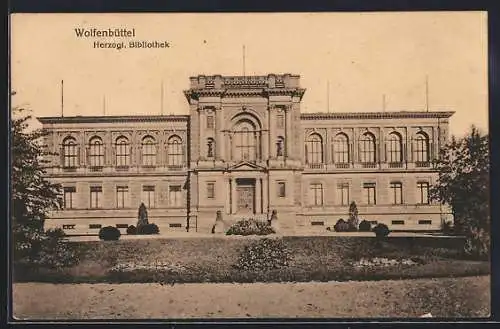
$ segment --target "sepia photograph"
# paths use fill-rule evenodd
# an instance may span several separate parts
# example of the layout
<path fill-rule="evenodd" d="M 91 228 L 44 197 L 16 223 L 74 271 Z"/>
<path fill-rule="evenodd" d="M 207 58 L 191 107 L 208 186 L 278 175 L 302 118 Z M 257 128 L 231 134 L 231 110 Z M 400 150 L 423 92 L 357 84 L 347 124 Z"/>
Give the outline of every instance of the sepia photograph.
<path fill-rule="evenodd" d="M 10 99 L 11 203 L 10 216 L 11 318 L 17 321 L 141 320 L 225 320 L 248 321 L 262 319 L 424 319 L 428 321 L 487 318 L 491 315 L 490 198 L 488 107 L 488 14 L 481 11 L 418 12 L 214 13 L 11 14 L 10 19 Z"/>

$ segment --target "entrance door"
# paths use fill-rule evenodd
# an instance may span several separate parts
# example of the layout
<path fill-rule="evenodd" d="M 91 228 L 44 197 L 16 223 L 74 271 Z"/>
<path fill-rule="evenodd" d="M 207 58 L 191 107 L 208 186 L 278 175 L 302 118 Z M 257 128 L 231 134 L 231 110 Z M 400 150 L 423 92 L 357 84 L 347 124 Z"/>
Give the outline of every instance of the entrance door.
<path fill-rule="evenodd" d="M 255 189 L 253 183 L 252 185 L 248 184 L 238 184 L 237 189 L 238 201 L 237 206 L 238 212 L 245 212 L 254 213 L 254 206 L 255 202 L 254 195 L 254 191 Z"/>

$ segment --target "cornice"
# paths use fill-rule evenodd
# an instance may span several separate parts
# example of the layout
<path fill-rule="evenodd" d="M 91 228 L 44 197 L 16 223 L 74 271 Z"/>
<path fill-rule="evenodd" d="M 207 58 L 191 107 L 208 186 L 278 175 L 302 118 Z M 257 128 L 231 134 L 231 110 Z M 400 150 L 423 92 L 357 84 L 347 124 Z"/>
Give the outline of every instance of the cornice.
<path fill-rule="evenodd" d="M 388 119 L 421 118 L 449 118 L 456 112 L 452 111 L 434 111 L 430 112 L 422 111 L 398 111 L 396 112 L 356 112 L 334 113 L 325 113 L 321 112 L 317 113 L 301 113 L 300 118 L 302 120 L 330 120 L 337 119 L 335 120 L 344 119 Z"/>
<path fill-rule="evenodd" d="M 59 124 L 72 123 L 113 123 L 118 122 L 122 123 L 135 122 L 187 122 L 189 119 L 189 115 L 142 115 L 138 116 L 81 116 L 59 117 L 37 117 L 38 121 L 39 121 L 43 124 L 48 124 L 55 123 Z"/>

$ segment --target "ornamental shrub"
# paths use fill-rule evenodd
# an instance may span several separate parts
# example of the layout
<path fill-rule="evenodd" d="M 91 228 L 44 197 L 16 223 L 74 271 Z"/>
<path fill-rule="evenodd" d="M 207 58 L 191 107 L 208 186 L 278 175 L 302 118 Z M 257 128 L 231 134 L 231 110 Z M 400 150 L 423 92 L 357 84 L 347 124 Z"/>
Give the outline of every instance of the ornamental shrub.
<path fill-rule="evenodd" d="M 276 233 L 275 230 L 271 227 L 267 221 L 260 221 L 253 219 L 244 219 L 239 221 L 234 224 L 227 230 L 226 235 L 241 235 L 245 236 L 252 235 L 267 235 Z"/>
<path fill-rule="evenodd" d="M 151 235 L 152 234 L 159 234 L 159 228 L 156 224 L 152 223 L 147 224 L 143 225 L 142 225 L 137 228 L 137 234 Z"/>
<path fill-rule="evenodd" d="M 118 228 L 111 226 L 108 226 L 101 228 L 99 232 L 99 239 L 102 240 L 108 241 L 113 240 L 117 240 L 120 238 L 121 234 Z"/>
<path fill-rule="evenodd" d="M 345 232 L 349 231 L 349 224 L 341 218 L 337 222 L 334 226 L 334 230 L 337 232 Z"/>
<path fill-rule="evenodd" d="M 483 229 L 471 228 L 466 234 L 466 240 L 464 248 L 465 253 L 470 256 L 477 259 L 488 259 L 490 252 L 490 243 L 491 238 L 489 232 Z"/>
<path fill-rule="evenodd" d="M 130 235 L 134 235 L 137 234 L 137 228 L 133 225 L 131 225 L 127 228 L 126 233 Z"/>
<path fill-rule="evenodd" d="M 257 272 L 278 269 L 288 266 L 291 259 L 291 254 L 282 239 L 275 239 L 263 238 L 246 245 L 239 255 L 237 263 L 233 266 L 239 270 Z"/>
<path fill-rule="evenodd" d="M 359 225 L 359 231 L 362 232 L 371 232 L 371 224 L 370 222 L 366 220 L 362 220 L 360 224 Z"/>
<path fill-rule="evenodd" d="M 373 233 L 374 232 L 377 238 L 383 238 L 388 236 L 390 232 L 388 226 L 382 223 L 378 223 L 373 229 Z"/>

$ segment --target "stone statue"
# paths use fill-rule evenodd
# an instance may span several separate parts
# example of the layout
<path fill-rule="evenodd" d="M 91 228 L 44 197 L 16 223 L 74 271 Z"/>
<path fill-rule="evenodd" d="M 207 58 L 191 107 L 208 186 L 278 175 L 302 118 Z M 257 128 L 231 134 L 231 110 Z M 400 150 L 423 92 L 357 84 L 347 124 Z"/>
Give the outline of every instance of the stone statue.
<path fill-rule="evenodd" d="M 222 212 L 219 210 L 217 210 L 216 214 L 216 218 L 215 223 L 212 228 L 212 234 L 219 233 L 224 233 L 224 222 L 222 216 Z"/>
<path fill-rule="evenodd" d="M 139 207 L 138 213 L 138 217 L 137 228 L 141 227 L 139 226 L 147 225 L 148 223 L 148 215 L 146 207 L 143 202 L 141 204 Z"/>
<path fill-rule="evenodd" d="M 277 212 L 276 210 L 272 210 L 271 218 L 269 219 L 268 223 L 277 233 L 279 229 L 279 225 L 277 216 Z"/>

